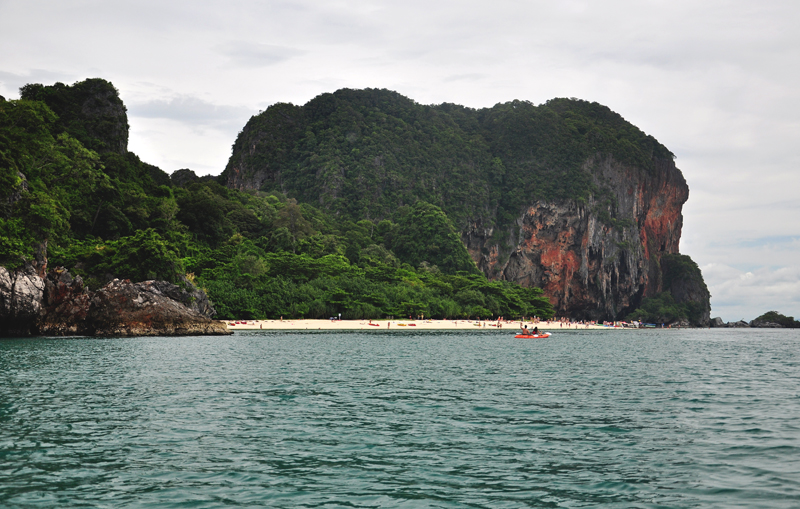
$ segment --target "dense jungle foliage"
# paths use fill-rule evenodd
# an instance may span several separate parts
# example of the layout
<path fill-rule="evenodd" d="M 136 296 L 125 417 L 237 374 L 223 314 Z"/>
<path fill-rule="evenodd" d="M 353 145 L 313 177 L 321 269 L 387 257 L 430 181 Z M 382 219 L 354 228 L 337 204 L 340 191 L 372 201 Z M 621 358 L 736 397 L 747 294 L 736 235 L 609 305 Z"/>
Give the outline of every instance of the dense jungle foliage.
<path fill-rule="evenodd" d="M 555 99 L 539 106 L 523 101 L 514 101 L 479 110 L 451 104 L 424 106 L 387 89 L 342 90 L 317 96 L 303 106 L 280 103 L 251 118 L 235 142 L 232 156 L 222 177 L 227 183 L 268 192 L 278 190 L 305 203 L 318 204 L 321 208 L 350 219 L 391 217 L 396 208 L 422 200 L 442 208 L 460 230 L 466 221 L 479 219 L 488 226 L 508 227 L 532 198 L 588 200 L 590 195 L 604 194 L 593 181 L 593 166 L 606 157 L 645 171 L 653 171 L 657 160 L 672 159 L 673 153 L 605 106 L 575 99 Z"/>
<path fill-rule="evenodd" d="M 180 284 L 193 283 L 207 291 L 221 318 L 333 317 L 360 318 L 418 315 L 441 318 L 537 315 L 549 318 L 554 311 L 541 291 L 503 282 L 490 282 L 477 270 L 448 217 L 437 204 L 405 196 L 384 206 L 392 212 L 371 216 L 366 202 L 340 203 L 353 214 L 336 214 L 286 196 L 278 189 L 237 191 L 183 169 L 170 176 L 127 151 L 127 117 L 117 91 L 105 80 L 93 79 L 71 85 L 27 85 L 18 100 L 0 100 L 0 264 L 12 268 L 34 259 L 44 242 L 51 266 L 61 265 L 80 275 L 93 290 L 115 277 L 136 280 L 161 279 Z M 274 136 L 289 136 L 287 131 L 277 128 Z"/>

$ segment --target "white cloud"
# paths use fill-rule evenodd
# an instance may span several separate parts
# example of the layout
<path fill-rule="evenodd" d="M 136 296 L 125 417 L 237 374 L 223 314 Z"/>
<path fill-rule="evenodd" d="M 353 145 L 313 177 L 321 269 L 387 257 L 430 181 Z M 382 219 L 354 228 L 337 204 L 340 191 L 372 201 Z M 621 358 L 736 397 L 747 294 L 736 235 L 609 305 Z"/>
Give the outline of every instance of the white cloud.
<path fill-rule="evenodd" d="M 303 54 L 303 50 L 281 46 L 255 43 L 244 41 L 237 41 L 228 43 L 218 46 L 218 51 L 230 59 L 232 63 L 238 66 L 249 67 L 260 67 L 271 66 L 285 61 L 293 57 Z"/>
<path fill-rule="evenodd" d="M 751 320 L 771 309 L 796 318 L 800 317 L 800 266 L 796 265 L 777 268 L 762 267 L 751 271 L 743 271 L 729 266 L 718 264 L 709 264 L 701 267 L 713 299 L 712 316 L 720 316 L 726 321 Z"/>
<path fill-rule="evenodd" d="M 136 117 L 170 119 L 190 125 L 200 125 L 225 130 L 232 125 L 238 131 L 254 112 L 249 108 L 240 106 L 218 105 L 193 96 L 180 96 L 165 100 L 159 99 L 141 103 L 133 103 L 128 106 L 129 116 Z"/>
<path fill-rule="evenodd" d="M 178 169 L 189 168 L 199 175 L 218 174 L 224 170 L 231 152 L 233 134 L 201 124 L 194 125 L 189 122 L 167 118 L 158 118 L 138 117 L 130 132 L 129 149 L 138 155 L 144 161 L 159 161 L 159 167 L 170 174 Z"/>
<path fill-rule="evenodd" d="M 23 73 L 16 73 L 0 71 L 0 94 L 9 99 L 14 99 L 19 98 L 19 89 L 26 84 L 35 83 L 44 83 L 51 84 L 57 82 L 71 83 L 77 80 L 76 75 L 64 72 L 55 71 L 51 71 L 43 69 L 31 69 Z"/>
<path fill-rule="evenodd" d="M 29 0 L 25 2 L 0 2 L 0 94 L 12 98 L 25 82 L 71 82 L 89 77 L 102 77 L 115 83 L 130 110 L 131 147 L 146 160 L 169 170 L 187 166 L 200 173 L 220 173 L 235 137 L 250 115 L 278 101 L 302 104 L 317 95 L 343 87 L 393 89 L 423 104 L 456 103 L 478 108 L 518 98 L 539 104 L 553 97 L 579 97 L 605 104 L 673 150 L 692 191 L 685 210 L 682 250 L 704 267 L 728 267 L 763 278 L 788 278 L 800 255 L 797 243 L 763 242 L 759 239 L 800 235 L 800 199 L 800 154 L 795 147 L 800 136 L 800 48 L 800 3 L 795 1 L 691 0 L 527 1 L 425 0 L 385 1 L 239 0 L 202 2 L 142 0 L 131 2 Z M 739 283 L 738 274 L 714 294 L 711 310 L 728 313 L 737 292 L 758 292 Z M 792 303 L 791 286 L 772 286 Z"/>

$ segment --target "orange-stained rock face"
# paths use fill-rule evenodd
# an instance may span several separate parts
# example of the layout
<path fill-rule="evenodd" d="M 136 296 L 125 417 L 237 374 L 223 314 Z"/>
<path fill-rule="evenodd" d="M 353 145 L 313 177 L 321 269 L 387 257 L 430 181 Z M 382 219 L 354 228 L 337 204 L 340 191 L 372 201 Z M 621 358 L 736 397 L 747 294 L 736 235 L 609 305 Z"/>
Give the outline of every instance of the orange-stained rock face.
<path fill-rule="evenodd" d="M 612 193 L 617 205 L 603 211 L 592 196 L 586 203 L 537 201 L 529 205 L 517 219 L 518 235 L 509 239 L 513 249 L 503 257 L 503 247 L 489 242 L 493 232 L 474 222 L 461 236 L 476 263 L 491 278 L 515 281 L 525 286 L 539 286 L 544 290 L 559 315 L 577 318 L 609 319 L 618 318 L 638 305 L 642 297 L 654 295 L 662 290 L 658 262 L 662 253 L 678 253 L 682 222 L 682 206 L 688 198 L 688 188 L 682 175 L 672 161 L 659 161 L 651 174 L 621 165 L 608 159 L 587 161 L 585 170 L 593 172 L 597 188 L 605 188 Z"/>

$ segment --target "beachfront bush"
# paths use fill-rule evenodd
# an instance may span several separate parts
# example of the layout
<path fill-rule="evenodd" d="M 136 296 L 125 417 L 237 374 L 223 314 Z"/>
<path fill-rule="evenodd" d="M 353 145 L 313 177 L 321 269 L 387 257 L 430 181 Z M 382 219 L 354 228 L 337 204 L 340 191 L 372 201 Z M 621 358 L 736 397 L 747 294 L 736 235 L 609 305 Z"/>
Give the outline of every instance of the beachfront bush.
<path fill-rule="evenodd" d="M 696 310 L 691 309 L 687 303 L 678 304 L 670 292 L 662 292 L 653 297 L 643 299 L 639 308 L 628 314 L 625 319 L 657 324 L 670 323 L 675 321 L 689 319 L 691 315 L 696 314 Z"/>

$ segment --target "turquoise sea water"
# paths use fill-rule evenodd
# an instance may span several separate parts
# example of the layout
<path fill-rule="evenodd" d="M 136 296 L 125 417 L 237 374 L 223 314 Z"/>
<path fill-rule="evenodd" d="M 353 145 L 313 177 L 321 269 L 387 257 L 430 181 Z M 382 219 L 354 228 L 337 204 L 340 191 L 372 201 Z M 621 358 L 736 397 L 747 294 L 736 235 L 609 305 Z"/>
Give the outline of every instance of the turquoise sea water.
<path fill-rule="evenodd" d="M 558 331 L 548 340 L 520 340 L 500 331 L 460 333 L 308 333 L 240 332 L 230 337 L 98 339 L 25 339 L 0 341 L 0 506 L 5 507 L 524 507 L 800 507 L 800 330 L 649 330 L 645 331 Z"/>

